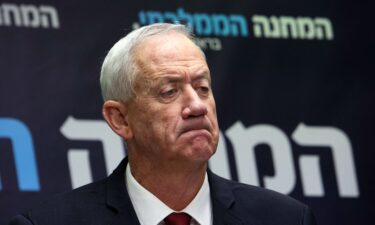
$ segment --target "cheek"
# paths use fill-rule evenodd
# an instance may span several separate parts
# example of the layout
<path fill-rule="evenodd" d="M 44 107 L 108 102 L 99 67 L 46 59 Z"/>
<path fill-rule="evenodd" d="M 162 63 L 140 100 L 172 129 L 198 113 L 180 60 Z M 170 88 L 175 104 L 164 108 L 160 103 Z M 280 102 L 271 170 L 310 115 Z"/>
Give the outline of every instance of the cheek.
<path fill-rule="evenodd" d="M 149 108 L 145 107 L 136 107 L 132 108 L 134 109 L 131 115 L 129 115 L 129 119 L 133 130 L 134 130 L 135 135 L 140 136 L 140 134 L 149 136 L 150 132 L 154 129 L 151 129 L 153 125 L 153 118 Z"/>
<path fill-rule="evenodd" d="M 174 117 L 172 113 L 167 111 L 168 112 L 160 112 L 160 118 L 158 118 L 158 123 L 161 130 L 160 132 L 164 133 L 166 138 L 169 139 L 173 139 L 175 135 L 176 131 L 176 127 L 178 123 L 178 118 Z"/>
<path fill-rule="evenodd" d="M 212 125 L 214 138 L 215 139 L 214 142 L 216 141 L 217 142 L 219 134 L 219 129 L 217 117 L 215 102 L 213 101 L 210 105 L 209 115 L 208 115 Z"/>
<path fill-rule="evenodd" d="M 148 110 L 147 116 L 144 116 L 142 121 L 142 130 L 139 132 L 147 132 L 151 137 L 155 142 L 157 138 L 161 142 L 166 142 L 168 143 L 174 140 L 176 135 L 176 127 L 178 123 L 178 117 L 176 116 L 176 112 L 171 112 L 173 111 L 160 108 L 154 109 L 155 108 L 142 109 L 144 110 Z"/>

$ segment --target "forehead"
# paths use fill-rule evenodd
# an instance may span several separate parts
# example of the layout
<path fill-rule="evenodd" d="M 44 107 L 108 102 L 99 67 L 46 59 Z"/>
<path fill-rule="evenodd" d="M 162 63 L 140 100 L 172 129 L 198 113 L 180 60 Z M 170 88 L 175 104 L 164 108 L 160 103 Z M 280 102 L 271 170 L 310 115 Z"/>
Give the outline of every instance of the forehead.
<path fill-rule="evenodd" d="M 204 56 L 200 49 L 189 39 L 185 36 L 179 33 L 166 33 L 161 35 L 149 37 L 145 40 L 136 48 L 134 56 L 135 62 L 141 75 L 154 74 L 161 74 L 175 69 L 177 74 L 179 69 L 191 73 L 208 73 L 208 67 Z"/>

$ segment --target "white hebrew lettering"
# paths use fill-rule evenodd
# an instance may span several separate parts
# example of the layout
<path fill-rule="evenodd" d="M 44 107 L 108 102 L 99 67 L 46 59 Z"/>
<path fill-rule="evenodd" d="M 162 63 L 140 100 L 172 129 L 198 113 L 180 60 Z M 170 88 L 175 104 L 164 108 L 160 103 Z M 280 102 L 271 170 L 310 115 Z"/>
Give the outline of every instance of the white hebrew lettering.
<path fill-rule="evenodd" d="M 231 166 L 237 169 L 239 181 L 260 186 L 260 179 L 263 179 L 264 187 L 283 193 L 288 194 L 296 187 L 296 177 L 291 146 L 288 138 L 283 131 L 273 125 L 261 124 L 245 128 L 242 122 L 238 121 L 229 128 L 225 133 L 232 143 L 234 156 L 236 164 Z M 292 139 L 299 145 L 303 147 L 329 147 L 332 151 L 334 167 L 338 186 L 338 192 L 341 197 L 358 197 L 359 193 L 351 145 L 349 139 L 343 131 L 333 127 L 327 127 L 307 126 L 300 123 L 292 135 Z M 90 140 L 102 142 L 106 167 L 108 175 L 124 156 L 124 150 L 122 140 L 111 131 L 104 121 L 92 120 L 79 120 L 69 116 L 60 129 L 64 136 L 72 140 Z M 298 162 L 301 178 L 302 189 L 305 196 L 321 197 L 325 195 L 322 178 L 319 155 L 302 155 L 298 156 Z M 91 167 L 89 157 L 90 149 L 68 149 L 68 162 L 71 175 L 72 186 L 75 188 L 92 181 Z M 216 154 L 209 160 L 209 166 L 213 171 L 226 178 L 231 178 L 230 165 L 228 159 L 227 143 L 224 136 L 220 131 L 220 137 Z M 255 148 L 262 144 L 269 146 L 275 175 L 259 177 Z"/>
<path fill-rule="evenodd" d="M 294 39 L 298 38 L 298 34 L 296 22 L 295 22 L 294 18 L 286 16 L 281 16 L 280 19 L 281 33 L 281 37 L 284 38 L 288 38 L 290 37 Z"/>
<path fill-rule="evenodd" d="M 220 39 L 216 38 L 208 38 L 207 41 L 208 39 L 209 48 L 212 50 L 218 51 L 222 49 L 222 47 Z"/>
<path fill-rule="evenodd" d="M 196 38 L 194 41 L 196 45 L 197 45 L 202 49 L 204 50 L 207 49 L 218 51 L 222 49 L 222 45 L 220 39 L 218 38 Z"/>
<path fill-rule="evenodd" d="M 302 39 L 314 39 L 315 35 L 315 27 L 313 22 L 312 19 L 305 17 L 298 17 L 297 20 L 297 22 L 299 30 L 299 37 Z"/>
<path fill-rule="evenodd" d="M 30 26 L 35 28 L 40 26 L 40 22 L 38 9 L 35 6 L 31 5 L 21 5 L 21 7 L 20 7 L 22 15 L 23 21 L 24 26 L 28 27 Z"/>
<path fill-rule="evenodd" d="M 123 143 L 121 138 L 114 133 L 104 121 L 96 120 L 84 120 L 76 119 L 70 116 L 66 120 L 60 129 L 62 134 L 69 139 L 74 140 L 84 140 L 101 141 L 103 145 L 104 158 L 106 167 L 107 174 L 110 174 L 124 157 L 125 155 Z M 75 151 L 71 149 L 67 151 Z M 82 162 L 83 165 L 86 162 Z M 86 167 L 90 167 L 87 164 Z"/>
<path fill-rule="evenodd" d="M 333 162 L 335 170 L 337 180 L 338 188 L 340 196 L 345 197 L 358 197 L 359 193 L 356 176 L 351 144 L 346 134 L 342 131 L 336 128 L 331 127 L 307 126 L 301 122 L 298 126 L 292 135 L 293 140 L 300 145 L 304 146 L 315 147 L 328 147 L 332 150 Z M 316 171 L 312 173 L 316 174 L 321 173 Z M 307 177 L 305 180 L 309 182 Z M 318 169 L 317 167 L 312 169 Z"/>
<path fill-rule="evenodd" d="M 273 38 L 279 38 L 281 36 L 280 31 L 279 21 L 277 17 L 273 16 L 271 16 L 270 19 L 270 33 L 268 37 Z"/>
<path fill-rule="evenodd" d="M 90 164 L 89 157 L 89 150 L 85 149 L 70 149 L 68 152 L 68 164 L 71 177 L 72 188 L 74 189 L 89 183 L 93 181 Z"/>
<path fill-rule="evenodd" d="M 252 17 L 252 21 L 254 25 L 254 33 L 255 37 L 264 37 L 262 36 L 268 37 L 270 33 L 268 22 L 268 18 L 264 16 L 259 15 L 255 15 Z"/>
<path fill-rule="evenodd" d="M 323 39 L 325 34 L 326 39 L 331 40 L 333 39 L 333 34 L 331 21 L 325 18 L 317 18 L 315 19 L 316 33 L 316 37 L 319 39 Z M 323 31 L 324 29 L 324 33 Z"/>
<path fill-rule="evenodd" d="M 4 3 L 1 8 L 2 8 L 4 19 L 4 25 L 9 26 L 13 25 L 14 23 L 16 26 L 20 26 L 22 25 L 21 20 L 21 16 L 17 5 Z M 13 21 L 15 22 L 12 22 Z"/>
<path fill-rule="evenodd" d="M 246 183 L 259 186 L 258 170 L 256 165 L 256 161 L 254 149 L 258 144 L 265 144 L 269 146 L 271 151 L 274 165 L 275 176 L 264 176 L 264 183 L 265 187 L 279 192 L 287 194 L 291 192 L 295 186 L 296 180 L 291 149 L 290 144 L 286 135 L 281 130 L 274 126 L 270 125 L 258 125 L 250 127 L 246 129 L 241 122 L 237 122 L 231 127 L 230 127 L 226 133 L 230 139 L 235 150 L 235 158 L 237 163 L 238 169 L 239 180 Z"/>
<path fill-rule="evenodd" d="M 59 28 L 60 24 L 59 23 L 58 16 L 57 12 L 55 8 L 50 6 L 40 6 L 39 10 L 40 10 L 41 23 L 43 27 L 47 28 L 50 27 L 50 23 L 51 24 L 53 28 Z"/>
<path fill-rule="evenodd" d="M 320 40 L 324 39 L 329 40 L 333 40 L 333 36 L 332 25 L 329 19 L 325 18 L 317 18 L 313 19 L 308 17 L 299 17 L 295 18 L 288 16 L 279 16 L 281 17 L 272 16 L 269 18 L 265 16 L 261 15 L 254 15 L 252 18 L 253 24 L 253 28 L 255 37 L 260 38 L 262 37 L 267 38 L 285 38 L 313 40 L 315 39 Z"/>
<path fill-rule="evenodd" d="M 305 196 L 321 197 L 324 196 L 324 192 L 321 172 L 319 169 L 319 157 L 315 156 L 300 156 L 299 161 L 299 165 L 301 174 L 302 188 L 304 192 Z"/>
<path fill-rule="evenodd" d="M 34 5 L 25 4 L 21 4 L 20 6 L 14 4 L 4 3 L 0 5 L 0 25 L 22 27 L 26 27 L 37 28 L 41 27 L 46 28 L 51 28 L 51 27 L 56 29 L 60 27 L 60 24 L 58 16 L 57 11 L 54 7 L 50 6 L 46 6 L 42 5 L 43 6 L 38 7 Z"/>

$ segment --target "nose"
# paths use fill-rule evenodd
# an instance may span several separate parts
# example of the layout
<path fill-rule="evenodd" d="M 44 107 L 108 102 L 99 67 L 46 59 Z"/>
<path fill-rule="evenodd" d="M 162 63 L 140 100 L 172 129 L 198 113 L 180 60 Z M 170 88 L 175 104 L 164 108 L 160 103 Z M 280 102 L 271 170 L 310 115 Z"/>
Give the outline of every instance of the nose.
<path fill-rule="evenodd" d="M 190 86 L 184 90 L 184 107 L 182 112 L 182 116 L 184 120 L 190 117 L 197 117 L 206 115 L 208 111 L 207 112 L 207 107 L 205 101 L 197 92 L 193 87 Z"/>

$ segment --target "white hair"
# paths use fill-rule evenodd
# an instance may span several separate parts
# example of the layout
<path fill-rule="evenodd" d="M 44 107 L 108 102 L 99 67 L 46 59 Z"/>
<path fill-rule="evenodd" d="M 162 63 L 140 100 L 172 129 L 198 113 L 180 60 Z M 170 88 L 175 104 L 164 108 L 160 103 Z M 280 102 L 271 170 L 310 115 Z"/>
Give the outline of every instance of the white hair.
<path fill-rule="evenodd" d="M 110 50 L 104 60 L 101 70 L 100 82 L 102 94 L 104 101 L 110 100 L 123 101 L 125 102 L 134 97 L 134 84 L 135 78 L 138 72 L 138 69 L 133 57 L 137 46 L 143 42 L 146 38 L 163 34 L 167 32 L 175 32 L 180 33 L 192 40 L 193 38 L 189 30 L 184 25 L 163 23 L 157 23 L 139 28 L 131 32 L 116 43 Z"/>

